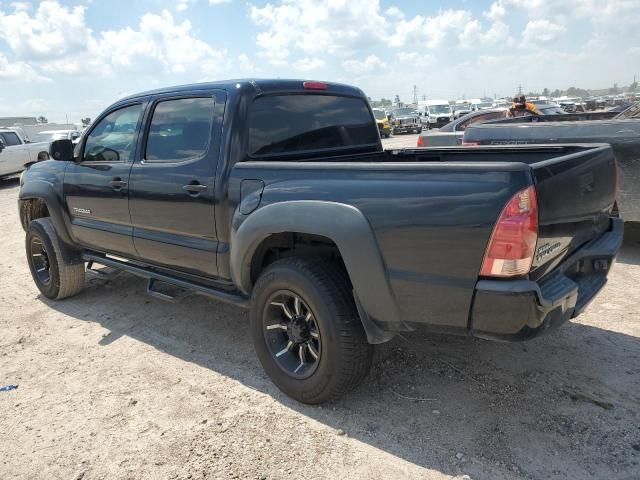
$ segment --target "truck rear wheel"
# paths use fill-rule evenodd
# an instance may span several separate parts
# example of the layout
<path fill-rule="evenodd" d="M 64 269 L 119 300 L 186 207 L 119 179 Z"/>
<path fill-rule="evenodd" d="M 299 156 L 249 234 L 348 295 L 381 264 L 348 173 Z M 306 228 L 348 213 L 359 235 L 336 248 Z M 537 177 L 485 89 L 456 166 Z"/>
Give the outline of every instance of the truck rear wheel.
<path fill-rule="evenodd" d="M 251 329 L 254 345 L 259 359 L 268 376 L 283 393 L 303 403 L 317 404 L 336 399 L 365 378 L 371 365 L 373 348 L 367 341 L 365 332 L 359 319 L 347 277 L 338 267 L 324 260 L 309 260 L 292 257 L 279 260 L 268 266 L 257 281 L 252 294 Z"/>
<path fill-rule="evenodd" d="M 34 282 L 43 295 L 50 299 L 62 299 L 77 294 L 83 289 L 85 280 L 85 267 L 84 262 L 71 263 L 65 262 L 62 254 L 59 240 L 50 218 L 40 218 L 30 222 L 26 236 L 26 253 L 29 266 Z"/>

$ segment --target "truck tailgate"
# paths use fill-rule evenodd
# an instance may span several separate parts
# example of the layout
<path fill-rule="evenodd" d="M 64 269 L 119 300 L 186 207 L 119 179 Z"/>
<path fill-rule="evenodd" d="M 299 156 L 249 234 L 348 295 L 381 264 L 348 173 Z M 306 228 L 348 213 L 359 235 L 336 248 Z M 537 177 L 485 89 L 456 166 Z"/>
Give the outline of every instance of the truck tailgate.
<path fill-rule="evenodd" d="M 532 173 L 538 197 L 539 234 L 531 274 L 532 278 L 539 278 L 578 248 L 601 234 L 610 228 L 609 217 L 615 201 L 617 192 L 617 170 L 614 156 L 610 146 L 602 145 L 585 152 L 571 154 L 531 164 Z"/>

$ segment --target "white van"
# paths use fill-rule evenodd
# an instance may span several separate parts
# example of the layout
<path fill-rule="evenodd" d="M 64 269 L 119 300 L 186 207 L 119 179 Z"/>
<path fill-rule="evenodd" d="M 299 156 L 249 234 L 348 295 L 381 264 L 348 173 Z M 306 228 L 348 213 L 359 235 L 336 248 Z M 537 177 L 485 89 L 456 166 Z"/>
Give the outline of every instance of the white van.
<path fill-rule="evenodd" d="M 428 128 L 440 128 L 453 120 L 453 113 L 450 105 L 448 101 L 443 99 L 438 99 L 434 100 L 429 100 L 418 102 L 418 110 L 421 122 Z"/>

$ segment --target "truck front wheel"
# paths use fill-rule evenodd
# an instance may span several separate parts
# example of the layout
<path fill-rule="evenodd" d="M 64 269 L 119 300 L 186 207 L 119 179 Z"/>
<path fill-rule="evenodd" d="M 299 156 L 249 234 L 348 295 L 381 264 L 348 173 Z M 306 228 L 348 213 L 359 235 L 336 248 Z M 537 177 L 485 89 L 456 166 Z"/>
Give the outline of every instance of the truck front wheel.
<path fill-rule="evenodd" d="M 365 332 L 359 319 L 346 274 L 338 266 L 324 260 L 310 260 L 292 257 L 279 260 L 268 266 L 257 281 L 252 293 L 251 326 L 253 341 L 258 357 L 266 373 L 283 393 L 303 403 L 317 404 L 336 399 L 363 380 L 371 365 L 373 348 L 367 341 Z"/>
<path fill-rule="evenodd" d="M 26 236 L 26 253 L 29 266 L 34 282 L 43 295 L 50 299 L 62 299 L 79 293 L 84 288 L 85 274 L 85 267 L 84 262 L 70 263 L 64 261 L 58 237 L 50 218 L 40 218 L 30 222 Z"/>

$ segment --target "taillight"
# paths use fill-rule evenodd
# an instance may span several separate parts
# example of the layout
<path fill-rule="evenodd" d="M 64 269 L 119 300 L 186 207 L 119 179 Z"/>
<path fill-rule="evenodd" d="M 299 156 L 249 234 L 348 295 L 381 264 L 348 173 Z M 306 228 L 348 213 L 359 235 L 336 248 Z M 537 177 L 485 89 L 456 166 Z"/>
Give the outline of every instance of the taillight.
<path fill-rule="evenodd" d="M 482 276 L 507 277 L 527 274 L 531 267 L 538 237 L 538 215 L 536 191 L 532 185 L 525 189 L 518 192 L 511 198 L 502 211 L 494 228 L 485 254 L 480 273 Z"/>
<path fill-rule="evenodd" d="M 422 135 L 419 135 L 417 142 L 417 147 L 423 147 L 424 145 L 424 140 Z"/>
<path fill-rule="evenodd" d="M 480 145 L 480 142 L 478 141 L 463 141 L 462 144 L 462 146 L 476 146 Z"/>
<path fill-rule="evenodd" d="M 310 89 L 322 90 L 326 90 L 327 88 L 327 84 L 323 82 L 315 81 L 304 81 L 303 84 L 303 88 Z"/>

